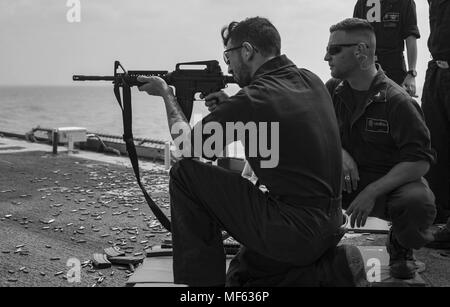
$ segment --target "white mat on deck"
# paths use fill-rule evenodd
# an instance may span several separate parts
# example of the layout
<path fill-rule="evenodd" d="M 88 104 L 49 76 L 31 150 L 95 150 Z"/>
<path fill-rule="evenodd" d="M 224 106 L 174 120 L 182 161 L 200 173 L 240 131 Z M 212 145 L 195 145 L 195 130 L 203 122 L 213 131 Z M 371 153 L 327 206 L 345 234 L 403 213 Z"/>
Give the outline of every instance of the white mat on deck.
<path fill-rule="evenodd" d="M 415 278 L 408 280 L 401 280 L 391 277 L 389 271 L 389 257 L 385 246 L 358 246 L 362 254 L 363 260 L 366 265 L 365 269 L 367 274 L 374 278 L 374 267 L 375 263 L 380 265 L 379 280 L 371 282 L 373 286 L 392 287 L 399 287 L 409 286 L 422 287 L 427 285 L 419 274 L 416 274 Z M 173 284 L 173 280 L 172 257 L 165 256 L 163 257 L 146 258 L 141 266 L 137 268 L 135 273 L 130 278 L 127 283 L 128 286 L 143 287 L 182 287 L 185 285 L 177 285 Z M 227 260 L 227 269 L 231 260 L 231 256 Z"/>

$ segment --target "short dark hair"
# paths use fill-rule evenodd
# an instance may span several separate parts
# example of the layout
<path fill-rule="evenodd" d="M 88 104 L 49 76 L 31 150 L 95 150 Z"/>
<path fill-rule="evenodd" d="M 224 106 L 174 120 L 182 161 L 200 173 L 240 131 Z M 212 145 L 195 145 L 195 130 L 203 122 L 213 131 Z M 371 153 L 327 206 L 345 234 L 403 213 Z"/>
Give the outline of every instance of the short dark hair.
<path fill-rule="evenodd" d="M 338 31 L 351 32 L 364 31 L 372 33 L 375 35 L 375 33 L 374 29 L 370 23 L 366 20 L 357 18 L 348 18 L 330 27 L 330 33 L 332 33 Z"/>
<path fill-rule="evenodd" d="M 268 19 L 260 17 L 255 17 L 251 18 L 248 18 L 240 22 L 233 21 L 229 25 L 222 27 L 221 34 L 225 47 L 230 39 L 238 45 L 244 42 L 248 42 L 261 52 L 262 55 L 266 56 L 273 55 L 278 56 L 281 52 L 281 39 L 279 33 L 273 24 Z"/>

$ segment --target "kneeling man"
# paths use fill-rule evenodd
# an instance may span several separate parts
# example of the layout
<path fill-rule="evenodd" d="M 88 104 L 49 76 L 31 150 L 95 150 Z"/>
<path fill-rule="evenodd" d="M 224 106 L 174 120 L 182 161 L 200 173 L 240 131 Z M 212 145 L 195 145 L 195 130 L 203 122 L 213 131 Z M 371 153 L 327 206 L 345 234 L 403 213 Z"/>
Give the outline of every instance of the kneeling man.
<path fill-rule="evenodd" d="M 412 278 L 417 270 L 413 256 L 413 249 L 419 249 L 433 238 L 430 229 L 436 214 L 434 196 L 423 176 L 428 172 L 430 165 L 435 159 L 435 155 L 430 146 L 430 134 L 424 121 L 423 114 L 418 104 L 408 95 L 406 91 L 386 76 L 380 67 L 375 64 L 376 37 L 372 26 L 365 20 L 353 18 L 343 21 L 331 27 L 331 32 L 325 59 L 329 64 L 333 79 L 327 85 L 333 100 L 342 142 L 343 164 L 343 207 L 351 217 L 351 225 L 364 226 L 368 215 L 392 221 L 392 225 L 387 244 L 390 260 L 390 270 L 393 277 L 404 279 Z M 344 80 L 339 83 L 336 79 Z"/>

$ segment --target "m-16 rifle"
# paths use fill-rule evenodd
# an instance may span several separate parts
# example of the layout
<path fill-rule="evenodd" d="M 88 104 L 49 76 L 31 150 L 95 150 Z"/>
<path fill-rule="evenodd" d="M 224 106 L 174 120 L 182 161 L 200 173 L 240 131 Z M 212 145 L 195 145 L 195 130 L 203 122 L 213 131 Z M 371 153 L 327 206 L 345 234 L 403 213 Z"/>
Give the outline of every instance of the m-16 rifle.
<path fill-rule="evenodd" d="M 171 232 L 170 221 L 148 194 L 141 181 L 137 155 L 132 132 L 132 117 L 131 94 L 131 87 L 136 86 L 140 86 L 145 84 L 137 80 L 138 76 L 158 76 L 165 80 L 167 84 L 175 87 L 175 95 L 180 106 L 188 121 L 189 121 L 192 114 L 193 102 L 197 93 L 201 93 L 204 96 L 222 90 L 229 83 L 235 83 L 234 78 L 230 76 L 224 76 L 217 60 L 207 61 L 181 63 L 177 64 L 174 72 L 162 71 L 126 71 L 119 61 L 115 61 L 114 68 L 114 76 L 95 76 L 73 75 L 73 81 L 112 81 L 114 86 L 114 93 L 122 110 L 123 116 L 124 133 L 123 138 L 139 185 L 151 209 L 161 224 L 169 231 Z M 195 67 L 205 67 L 202 69 L 193 69 Z M 182 67 L 190 67 L 191 69 L 185 69 Z M 119 90 L 122 89 L 122 97 Z"/>
<path fill-rule="evenodd" d="M 188 121 L 192 114 L 193 102 L 197 93 L 201 93 L 205 96 L 211 93 L 219 91 L 224 88 L 230 83 L 235 83 L 234 77 L 224 75 L 217 60 L 211 60 L 209 61 L 203 61 L 182 63 L 178 63 L 173 72 L 163 71 L 126 71 L 118 60 L 114 65 L 114 76 L 95 76 L 73 75 L 73 81 L 112 81 L 116 92 L 120 88 L 139 86 L 145 84 L 137 80 L 137 76 L 158 76 L 165 80 L 167 84 L 175 87 L 175 95 Z M 193 67 L 201 67 L 204 69 L 193 69 Z M 119 73 L 119 68 L 123 70 Z"/>

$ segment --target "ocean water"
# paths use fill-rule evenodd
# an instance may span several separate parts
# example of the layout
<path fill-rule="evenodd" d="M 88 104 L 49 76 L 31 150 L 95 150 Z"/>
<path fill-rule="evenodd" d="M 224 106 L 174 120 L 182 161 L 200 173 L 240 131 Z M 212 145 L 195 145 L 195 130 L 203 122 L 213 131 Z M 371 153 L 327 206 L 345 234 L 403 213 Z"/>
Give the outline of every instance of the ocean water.
<path fill-rule="evenodd" d="M 23 134 L 38 126 L 45 128 L 74 127 L 83 127 L 93 133 L 101 133 L 122 136 L 123 128 L 121 110 L 116 100 L 111 86 L 100 86 L 78 85 L 76 86 L 59 86 L 55 87 L 43 86 L 0 86 L 0 131 Z M 132 92 L 133 120 L 133 133 L 135 137 L 148 138 L 169 141 L 171 138 L 168 127 L 165 108 L 162 98 L 152 97 L 133 88 Z M 194 102 L 193 120 L 199 120 L 209 112 L 202 101 Z M 228 148 L 230 156 L 244 157 L 244 151 L 241 145 L 235 143 Z M 418 96 L 422 94 L 421 85 L 417 91 Z M 420 103 L 420 97 L 415 99 Z"/>
<path fill-rule="evenodd" d="M 90 132 L 110 134 L 122 136 L 123 132 L 121 110 L 116 100 L 111 86 L 66 86 L 51 87 L 33 86 L 8 87 L 2 86 L 0 90 L 0 131 L 23 134 L 38 126 L 45 128 L 72 127 L 84 127 Z M 152 97 L 133 88 L 132 92 L 133 120 L 133 132 L 135 137 L 139 137 L 166 140 L 171 140 L 169 132 L 163 100 L 158 97 Z M 204 116 L 208 112 L 203 102 L 196 102 L 194 106 L 194 112 Z"/>

